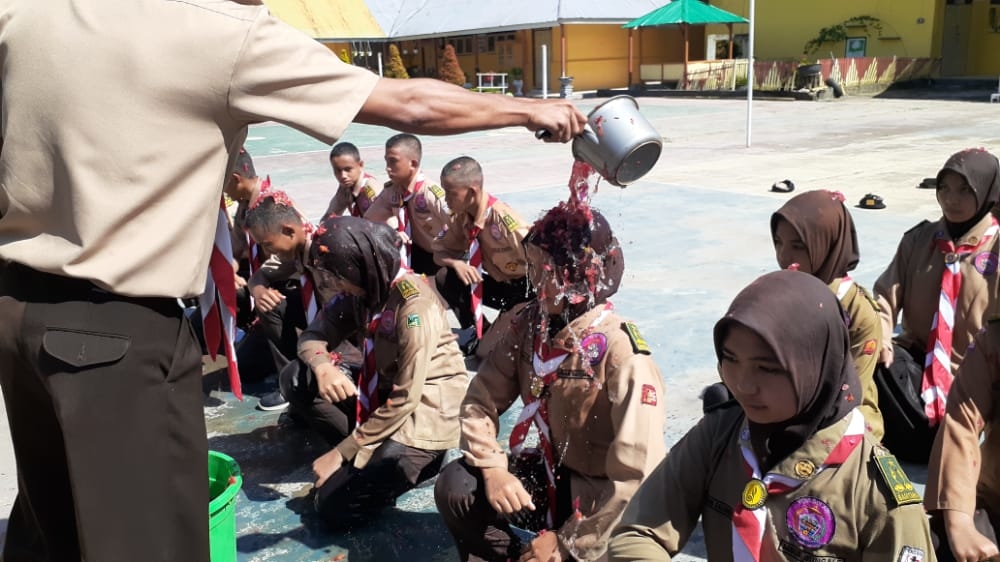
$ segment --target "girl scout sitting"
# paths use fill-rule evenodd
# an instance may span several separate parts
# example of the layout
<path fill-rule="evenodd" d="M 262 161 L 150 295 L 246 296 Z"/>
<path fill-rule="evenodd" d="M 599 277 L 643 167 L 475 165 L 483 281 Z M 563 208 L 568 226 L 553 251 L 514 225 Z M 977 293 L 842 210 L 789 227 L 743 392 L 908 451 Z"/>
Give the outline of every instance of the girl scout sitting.
<path fill-rule="evenodd" d="M 456 541 L 461 560 L 598 560 L 605 552 L 609 533 L 643 478 L 663 458 L 665 407 L 661 376 L 636 328 L 616 314 L 607 299 L 617 291 L 624 268 L 621 250 L 606 220 L 599 212 L 562 203 L 533 225 L 526 238 L 529 276 L 538 297 L 503 314 L 484 339 L 479 352 L 484 359 L 461 407 L 463 458 L 444 468 L 434 489 L 437 506 Z M 525 405 L 510 437 L 511 456 L 498 445 L 499 417 L 520 397 Z M 510 522 L 540 533 L 524 548 L 511 530 Z M 540 440 L 538 449 L 527 449 L 525 438 L 532 423 L 536 425 Z"/>
<path fill-rule="evenodd" d="M 740 292 L 713 331 L 721 378 L 735 396 L 738 406 L 717 409 L 704 417 L 675 446 L 634 495 L 610 541 L 610 561 L 669 560 L 685 545 L 701 516 L 708 560 L 748 562 L 785 560 L 906 561 L 932 560 L 931 543 L 921 500 L 893 457 L 873 440 L 858 409 L 862 393 L 849 351 L 850 342 L 841 307 L 829 287 L 812 275 L 787 270 L 766 274 Z"/>

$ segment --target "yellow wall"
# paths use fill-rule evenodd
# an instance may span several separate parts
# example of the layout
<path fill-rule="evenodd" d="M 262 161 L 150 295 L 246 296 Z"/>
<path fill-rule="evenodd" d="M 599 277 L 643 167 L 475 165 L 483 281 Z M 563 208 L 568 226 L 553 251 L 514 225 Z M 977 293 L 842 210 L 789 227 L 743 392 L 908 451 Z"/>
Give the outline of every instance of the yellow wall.
<path fill-rule="evenodd" d="M 966 7 L 972 11 L 971 18 L 971 26 L 969 38 L 969 51 L 967 58 L 966 74 L 973 76 L 991 76 L 995 77 L 1000 74 L 1000 32 L 993 31 L 990 27 L 990 10 L 995 11 L 994 18 L 1000 27 L 1000 5 L 990 5 L 989 3 L 980 1 Z"/>
<path fill-rule="evenodd" d="M 866 56 L 937 57 L 940 51 L 939 44 L 935 42 L 943 4 L 943 0 L 839 0 L 835 2 L 804 2 L 800 0 L 768 0 L 756 2 L 755 45 L 755 57 L 762 60 L 799 58 L 807 41 L 816 36 L 821 28 L 838 24 L 852 17 L 866 15 L 881 19 L 883 27 L 881 40 L 877 35 L 868 37 Z M 749 0 L 712 0 L 712 5 L 748 18 Z M 841 42 L 836 44 L 825 44 L 809 58 L 829 58 L 831 50 L 836 58 L 845 56 L 845 44 Z M 725 26 L 710 26 L 708 33 L 721 34 L 726 32 Z M 748 25 L 735 25 L 735 33 L 747 33 Z M 917 23 L 921 17 L 924 23 Z"/>

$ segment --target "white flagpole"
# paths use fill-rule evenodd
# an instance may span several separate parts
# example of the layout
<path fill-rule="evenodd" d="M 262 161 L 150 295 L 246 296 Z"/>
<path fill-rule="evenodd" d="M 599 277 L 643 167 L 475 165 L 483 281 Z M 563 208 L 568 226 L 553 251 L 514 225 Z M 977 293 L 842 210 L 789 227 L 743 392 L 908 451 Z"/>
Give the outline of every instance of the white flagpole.
<path fill-rule="evenodd" d="M 746 122 L 746 146 L 748 149 L 751 145 L 752 123 L 752 105 L 754 82 L 754 35 L 755 13 L 755 0 L 750 0 L 749 9 L 749 25 L 748 42 L 747 65 L 747 99 Z"/>

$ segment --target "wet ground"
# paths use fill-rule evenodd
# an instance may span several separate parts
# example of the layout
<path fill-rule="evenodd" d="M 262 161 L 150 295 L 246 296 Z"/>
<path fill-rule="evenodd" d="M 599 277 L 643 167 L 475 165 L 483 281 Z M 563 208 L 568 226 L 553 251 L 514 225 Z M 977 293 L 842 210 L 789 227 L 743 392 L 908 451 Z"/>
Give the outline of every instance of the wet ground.
<path fill-rule="evenodd" d="M 676 442 L 700 415 L 699 390 L 717 379 L 710 330 L 736 292 L 755 277 L 775 267 L 768 231 L 769 215 L 790 196 L 767 191 L 774 181 L 791 178 L 798 189 L 831 188 L 843 191 L 851 203 L 870 191 L 884 196 L 889 209 L 878 211 L 851 209 L 860 233 L 862 260 L 853 277 L 868 287 L 890 260 L 901 234 L 921 219 L 939 216 L 932 191 L 914 188 L 923 177 L 933 176 L 949 154 L 971 145 L 1000 150 L 999 104 L 941 101 L 846 98 L 836 102 L 759 102 L 754 105 L 754 147 L 745 149 L 745 103 L 735 100 L 640 99 L 643 111 L 665 136 L 664 154 L 655 170 L 645 179 L 623 190 L 603 184 L 592 201 L 609 219 L 622 244 L 627 266 L 626 277 L 614 301 L 618 312 L 636 322 L 651 345 L 666 385 L 668 416 L 664 437 L 668 445 Z M 219 389 L 207 396 L 205 409 L 211 447 L 234 456 L 244 471 L 245 483 L 237 504 L 238 559 L 242 561 L 260 560 L 443 561 L 456 559 L 455 550 L 434 508 L 429 486 L 408 493 L 367 530 L 340 536 L 323 531 L 309 513 L 310 462 L 323 450 L 315 436 L 280 421 L 280 415 L 254 410 L 254 396 L 274 388 L 266 384 L 248 387 L 248 399 L 241 403 Z M 568 146 L 540 144 L 523 130 L 507 129 L 448 137 L 424 137 L 425 169 L 431 178 L 454 156 L 469 155 L 484 163 L 487 187 L 531 221 L 569 193 L 565 186 L 572 162 Z M 326 161 L 327 147 L 285 127 L 269 124 L 252 127 L 247 144 L 260 173 L 270 175 L 276 187 L 285 188 L 313 218 L 322 213 L 335 186 Z M 381 176 L 382 143 L 392 132 L 382 128 L 352 125 L 343 138 L 359 145 L 371 171 Z M 0 439 L 0 513 L 8 511 L 16 484 L 9 441 Z M 677 560 L 704 560 L 704 549 L 697 535 Z M 918 485 L 924 478 L 921 467 L 906 467 Z M 581 100 L 585 112 L 600 100 Z"/>

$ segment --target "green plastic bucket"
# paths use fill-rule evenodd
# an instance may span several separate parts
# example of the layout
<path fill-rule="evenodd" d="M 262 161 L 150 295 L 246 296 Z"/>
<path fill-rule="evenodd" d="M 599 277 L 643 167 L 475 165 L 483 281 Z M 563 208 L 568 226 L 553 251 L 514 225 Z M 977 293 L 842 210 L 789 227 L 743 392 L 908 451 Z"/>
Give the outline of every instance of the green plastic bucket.
<path fill-rule="evenodd" d="M 209 451 L 208 462 L 209 489 L 210 493 L 209 514 L 210 518 L 209 527 L 211 562 L 236 562 L 236 545 L 235 506 L 237 495 L 241 488 L 243 481 L 239 466 L 230 456 L 214 451 Z"/>

